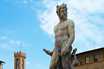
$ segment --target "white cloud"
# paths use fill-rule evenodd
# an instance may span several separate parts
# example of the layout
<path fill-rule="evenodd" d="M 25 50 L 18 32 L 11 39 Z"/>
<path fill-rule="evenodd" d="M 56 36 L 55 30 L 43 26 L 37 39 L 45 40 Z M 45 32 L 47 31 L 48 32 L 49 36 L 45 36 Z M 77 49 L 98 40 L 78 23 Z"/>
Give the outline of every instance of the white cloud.
<path fill-rule="evenodd" d="M 100 1 L 96 0 L 86 0 L 88 1 L 82 0 L 78 0 L 80 1 L 74 0 L 65 0 L 68 2 L 66 2 L 69 7 L 69 8 L 73 8 L 80 11 L 91 13 L 100 12 L 104 12 L 103 6 L 104 2 L 103 0 L 98 0 Z M 64 1 L 63 0 L 63 2 L 64 2 Z"/>
<path fill-rule="evenodd" d="M 20 42 L 22 42 L 18 40 L 14 40 L 6 36 L 1 36 L 3 37 L 0 37 L 1 40 L 6 40 L 10 42 L 12 44 L 20 45 Z"/>
<path fill-rule="evenodd" d="M 29 61 L 28 63 L 26 60 L 26 64 L 28 65 L 31 65 Z"/>
<path fill-rule="evenodd" d="M 37 64 L 36 63 L 35 68 L 40 69 L 50 69 L 48 67 L 42 64 Z"/>
<path fill-rule="evenodd" d="M 0 44 L 1 47 L 5 49 L 11 50 L 15 50 L 12 48 L 11 48 L 6 44 Z"/>
<path fill-rule="evenodd" d="M 22 3 L 27 4 L 29 2 L 26 0 L 17 0 L 16 3 Z M 32 0 L 29 1 L 31 2 Z"/>
<path fill-rule="evenodd" d="M 1 38 L 0 36 L 0 39 L 7 39 L 7 37 L 6 36 L 2 36 Z"/>
<path fill-rule="evenodd" d="M 16 1 L 16 3 L 22 3 L 20 1 Z"/>
<path fill-rule="evenodd" d="M 12 39 L 6 36 L 0 36 L 0 47 L 5 48 L 3 49 L 14 50 L 15 45 L 16 46 L 20 46 L 20 42 L 22 41 Z M 24 44 L 24 43 L 23 42 L 23 44 Z"/>
<path fill-rule="evenodd" d="M 26 4 L 28 2 L 26 0 L 22 0 L 24 1 L 22 2 Z"/>
<path fill-rule="evenodd" d="M 88 1 L 84 0 L 65 0 L 57 1 L 49 0 L 45 0 L 41 3 L 44 5 L 45 9 L 46 10 L 42 10 L 38 9 L 40 10 L 38 16 L 41 22 L 41 25 L 40 26 L 43 30 L 46 33 L 53 36 L 54 34 L 53 30 L 54 26 L 58 23 L 59 20 L 56 13 L 56 5 L 59 4 L 59 5 L 63 3 L 66 3 L 68 8 L 68 18 L 73 20 L 75 24 L 75 28 L 76 38 L 74 43 L 73 46 L 76 45 L 75 47 L 79 47 L 78 46 L 79 43 L 82 47 L 83 44 L 85 48 L 86 46 L 87 50 L 93 47 L 92 43 L 93 44 L 94 41 L 97 45 L 97 46 L 101 47 L 101 45 L 103 46 L 104 39 L 102 38 L 104 38 L 103 34 L 104 36 L 104 31 L 102 25 L 104 26 L 104 21 L 101 15 L 102 14 L 104 14 L 104 10 L 103 7 L 104 1 L 102 0 L 86 0 Z M 99 26 L 100 25 L 102 26 Z"/>
<path fill-rule="evenodd" d="M 15 44 L 20 45 L 20 43 L 21 41 L 16 40 L 18 41 L 12 40 L 10 40 L 11 45 L 12 44 Z"/>
<path fill-rule="evenodd" d="M 30 0 L 30 2 L 33 2 L 33 0 Z"/>

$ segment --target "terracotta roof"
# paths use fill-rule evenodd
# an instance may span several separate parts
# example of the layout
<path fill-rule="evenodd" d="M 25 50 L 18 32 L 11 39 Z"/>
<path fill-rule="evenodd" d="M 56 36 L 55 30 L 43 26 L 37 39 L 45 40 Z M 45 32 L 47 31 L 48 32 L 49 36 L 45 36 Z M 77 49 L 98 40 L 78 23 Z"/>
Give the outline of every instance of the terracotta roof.
<path fill-rule="evenodd" d="M 104 47 L 95 49 L 87 51 L 86 51 L 79 53 L 75 54 L 78 55 L 90 52 L 99 50 L 104 49 Z"/>

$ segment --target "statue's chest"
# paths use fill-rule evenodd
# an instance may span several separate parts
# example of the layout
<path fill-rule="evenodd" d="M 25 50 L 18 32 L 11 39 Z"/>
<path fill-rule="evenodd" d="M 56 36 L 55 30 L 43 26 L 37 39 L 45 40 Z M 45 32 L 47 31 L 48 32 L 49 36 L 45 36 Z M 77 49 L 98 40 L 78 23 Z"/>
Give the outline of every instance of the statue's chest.
<path fill-rule="evenodd" d="M 55 33 L 56 32 L 59 30 L 64 30 L 68 28 L 67 24 L 63 23 L 59 24 L 58 24 L 55 29 Z"/>
<path fill-rule="evenodd" d="M 58 30 L 62 30 L 67 29 L 68 26 L 65 24 L 63 23 L 59 25 Z"/>

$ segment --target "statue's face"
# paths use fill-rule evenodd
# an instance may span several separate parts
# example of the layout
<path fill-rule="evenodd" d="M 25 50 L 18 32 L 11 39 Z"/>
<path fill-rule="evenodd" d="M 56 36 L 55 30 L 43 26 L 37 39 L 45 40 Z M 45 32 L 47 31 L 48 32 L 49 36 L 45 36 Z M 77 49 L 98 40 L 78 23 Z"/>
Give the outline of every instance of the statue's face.
<path fill-rule="evenodd" d="M 59 17 L 64 20 L 68 19 L 67 18 L 67 8 L 63 7 L 61 7 L 59 13 L 60 11 L 60 13 Z"/>

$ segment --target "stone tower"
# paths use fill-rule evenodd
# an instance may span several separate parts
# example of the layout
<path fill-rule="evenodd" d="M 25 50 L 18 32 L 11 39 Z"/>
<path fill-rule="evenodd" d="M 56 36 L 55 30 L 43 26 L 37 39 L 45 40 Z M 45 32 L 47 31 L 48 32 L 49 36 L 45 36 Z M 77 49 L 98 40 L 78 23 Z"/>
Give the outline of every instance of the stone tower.
<path fill-rule="evenodd" d="M 6 63 L 4 61 L 0 61 L 0 69 L 3 69 L 2 65 L 3 67 L 3 63 L 4 64 Z"/>
<path fill-rule="evenodd" d="M 25 69 L 25 62 L 26 54 L 21 52 L 22 51 L 15 53 L 14 51 L 14 69 Z"/>

